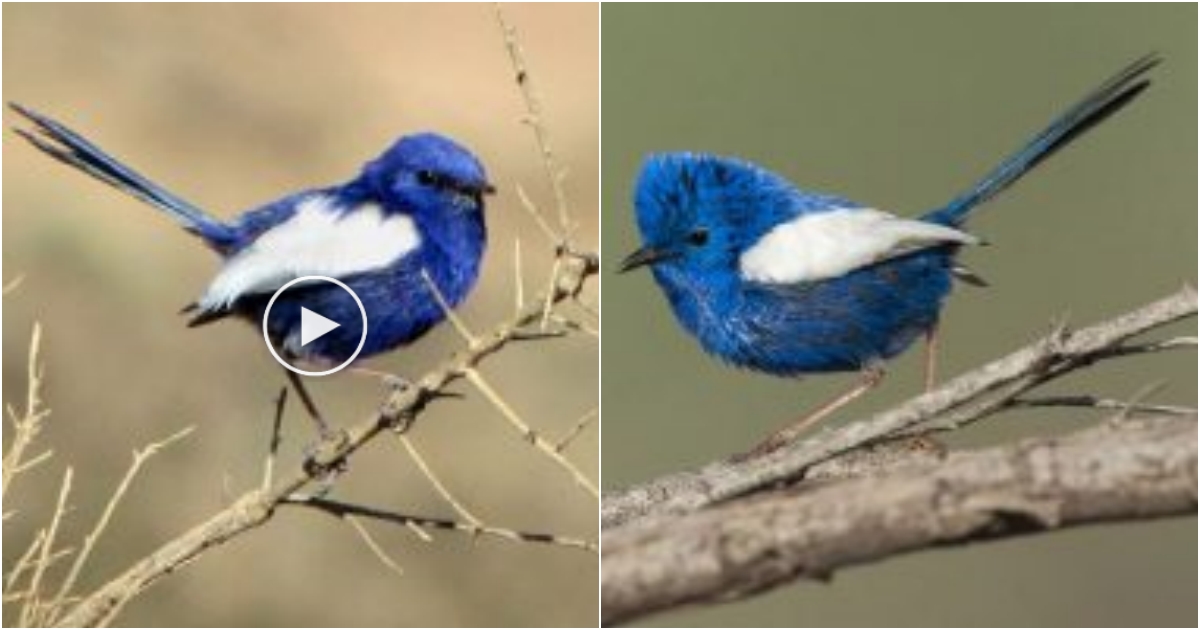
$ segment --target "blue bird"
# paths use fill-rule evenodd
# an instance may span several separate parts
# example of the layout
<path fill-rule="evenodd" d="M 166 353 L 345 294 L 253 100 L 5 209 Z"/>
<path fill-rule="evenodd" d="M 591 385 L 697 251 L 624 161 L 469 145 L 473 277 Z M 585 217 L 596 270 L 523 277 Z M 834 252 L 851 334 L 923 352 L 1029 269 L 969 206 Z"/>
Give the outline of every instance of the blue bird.
<path fill-rule="evenodd" d="M 413 342 L 446 317 L 435 289 L 450 307 L 460 304 L 476 281 L 486 243 L 484 196 L 494 191 L 479 160 L 459 143 L 433 132 L 403 136 L 346 183 L 294 193 L 223 222 L 144 177 L 61 123 L 15 103 L 9 106 L 32 123 L 33 129 L 15 131 L 43 152 L 161 210 L 221 257 L 222 265 L 199 298 L 183 310 L 191 315 L 188 326 L 197 326 L 235 315 L 260 325 L 270 297 L 287 282 L 303 276 L 325 276 L 340 279 L 359 296 L 369 321 L 360 357 L 373 355 Z M 353 354 L 361 339 L 361 315 L 351 296 L 329 283 L 312 283 L 282 293 L 272 308 L 266 331 L 273 344 L 286 356 L 318 364 L 340 364 Z M 339 323 L 340 327 L 305 344 L 300 341 L 301 304 Z M 324 426 L 296 375 L 287 371 L 314 419 Z"/>
<path fill-rule="evenodd" d="M 772 450 L 796 438 L 805 428 L 875 386 L 882 376 L 882 362 L 902 352 L 923 335 L 928 342 L 926 385 L 933 381 L 933 342 L 941 308 L 956 278 L 975 284 L 983 281 L 955 260 L 962 247 L 982 242 L 961 228 L 974 210 L 1009 186 L 1055 152 L 1132 101 L 1150 84 L 1144 75 L 1161 60 L 1151 54 L 1132 63 L 1079 101 L 972 187 L 943 206 L 910 220 L 836 196 L 802 191 L 783 178 L 747 161 L 705 154 L 679 153 L 652 155 L 644 162 L 635 188 L 634 204 L 643 246 L 620 263 L 621 272 L 648 265 L 680 324 L 711 354 L 732 365 L 785 377 L 814 373 L 857 371 L 862 375 L 853 388 L 761 443 L 754 453 Z"/>

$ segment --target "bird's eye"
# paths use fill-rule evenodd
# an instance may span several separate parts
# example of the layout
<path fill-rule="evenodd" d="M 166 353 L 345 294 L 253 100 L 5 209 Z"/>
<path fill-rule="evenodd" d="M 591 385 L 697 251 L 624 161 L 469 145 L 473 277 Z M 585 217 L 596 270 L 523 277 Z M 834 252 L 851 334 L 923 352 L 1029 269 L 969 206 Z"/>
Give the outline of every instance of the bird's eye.
<path fill-rule="evenodd" d="M 416 173 L 418 183 L 425 186 L 430 186 L 436 184 L 438 181 L 438 177 L 433 171 L 427 170 L 421 170 Z"/>
<path fill-rule="evenodd" d="M 686 239 L 689 245 L 700 247 L 705 245 L 708 241 L 709 234 L 707 229 L 700 228 L 693 231 L 687 235 Z"/>

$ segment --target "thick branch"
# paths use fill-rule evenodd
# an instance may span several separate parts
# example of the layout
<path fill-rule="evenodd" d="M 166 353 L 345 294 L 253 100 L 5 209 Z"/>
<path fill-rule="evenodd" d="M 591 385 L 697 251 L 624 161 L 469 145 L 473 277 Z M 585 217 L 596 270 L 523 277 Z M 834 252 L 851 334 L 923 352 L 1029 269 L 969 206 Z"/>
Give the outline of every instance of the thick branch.
<path fill-rule="evenodd" d="M 864 420 L 825 430 L 808 439 L 759 458 L 743 461 L 718 461 L 698 470 L 673 474 L 629 489 L 607 494 L 602 504 L 602 525 L 606 530 L 649 515 L 682 514 L 800 477 L 815 464 L 879 440 L 912 432 L 952 429 L 1003 409 L 1020 395 L 1044 383 L 1098 361 L 1178 347 L 1174 344 L 1125 345 L 1135 336 L 1196 314 L 1196 291 L 1188 286 L 1172 295 L 1105 322 L 1074 331 L 1062 328 L 1026 347 L 954 379 L 935 390 Z"/>
<path fill-rule="evenodd" d="M 576 255 L 564 252 L 556 283 L 547 294 L 532 301 L 508 321 L 497 326 L 466 350 L 454 356 L 410 387 L 392 394 L 376 414 L 346 429 L 343 434 L 319 443 L 307 467 L 299 467 L 269 488 L 248 492 L 223 511 L 157 550 L 84 599 L 57 623 L 61 626 L 79 627 L 96 625 L 112 617 L 124 603 L 159 579 L 195 559 L 206 551 L 267 522 L 276 508 L 295 492 L 347 458 L 386 429 L 413 420 L 448 385 L 464 377 L 470 369 L 520 336 L 523 329 L 541 321 L 545 303 L 556 304 L 577 295 L 589 277 L 597 273 L 597 261 L 593 255 Z"/>
<path fill-rule="evenodd" d="M 837 569 L 923 548 L 1013 536 L 1088 523 L 1197 513 L 1197 428 L 1194 416 L 1158 415 L 1142 419 L 1117 421 L 1061 438 L 1038 438 L 1003 447 L 952 454 L 937 462 L 924 461 L 880 471 L 876 474 L 749 496 L 683 516 L 645 519 L 604 534 L 602 607 L 604 624 L 623 622 L 684 603 L 739 598 L 804 577 L 824 579 Z"/>

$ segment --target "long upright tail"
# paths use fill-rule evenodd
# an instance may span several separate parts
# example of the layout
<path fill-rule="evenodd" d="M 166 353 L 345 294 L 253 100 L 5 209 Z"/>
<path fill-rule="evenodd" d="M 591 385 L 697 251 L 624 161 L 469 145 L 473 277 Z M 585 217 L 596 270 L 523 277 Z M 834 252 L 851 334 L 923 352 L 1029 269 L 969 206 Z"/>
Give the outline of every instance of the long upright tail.
<path fill-rule="evenodd" d="M 108 154 L 78 134 L 55 120 L 15 103 L 9 103 L 13 110 L 33 123 L 34 131 L 15 128 L 15 132 L 40 150 L 55 159 L 90 175 L 167 213 L 187 230 L 201 237 L 212 247 L 220 249 L 235 237 L 230 227 L 207 214 L 196 206 L 162 188 Z"/>
<path fill-rule="evenodd" d="M 924 216 L 925 220 L 946 225 L 962 224 L 972 210 L 1010 186 L 1048 157 L 1131 102 L 1151 84 L 1145 74 L 1162 61 L 1158 54 L 1150 54 L 1136 60 L 1109 79 L 1051 122 L 1047 127 L 970 189 L 955 198 L 946 205 Z"/>

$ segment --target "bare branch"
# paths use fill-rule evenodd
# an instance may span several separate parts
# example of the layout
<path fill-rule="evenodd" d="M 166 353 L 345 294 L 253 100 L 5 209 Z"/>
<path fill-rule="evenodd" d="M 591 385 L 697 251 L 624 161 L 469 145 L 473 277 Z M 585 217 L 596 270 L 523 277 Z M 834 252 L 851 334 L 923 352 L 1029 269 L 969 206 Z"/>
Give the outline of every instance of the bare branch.
<path fill-rule="evenodd" d="M 543 214 L 529 196 L 522 186 L 516 185 L 516 192 L 522 206 L 531 216 L 535 223 L 547 238 L 553 246 L 557 246 L 561 241 L 561 237 L 549 223 L 545 218 Z"/>
<path fill-rule="evenodd" d="M 597 544 L 582 540 L 553 534 L 526 532 L 511 529 L 488 526 L 473 522 L 464 522 L 447 519 L 407 515 L 377 508 L 352 504 L 319 497 L 298 497 L 290 499 L 285 503 L 316 508 L 322 511 L 341 518 L 348 516 L 360 516 L 407 526 L 426 527 L 444 530 L 463 532 L 472 536 L 487 536 L 516 542 L 539 543 L 579 549 L 595 553 L 599 551 Z"/>
<path fill-rule="evenodd" d="M 465 373 L 466 378 L 500 411 L 502 416 L 519 432 L 524 439 L 543 453 L 553 462 L 568 472 L 582 488 L 594 497 L 599 498 L 598 486 L 591 480 L 574 464 L 562 454 L 555 444 L 548 441 L 526 423 L 521 417 L 475 369 L 468 369 Z"/>
<path fill-rule="evenodd" d="M 41 541 L 38 557 L 34 562 L 28 588 L 28 595 L 20 613 L 20 624 L 24 627 L 43 625 L 42 621 L 45 609 L 40 596 L 42 580 L 50 563 L 50 559 L 54 552 L 54 546 L 57 540 L 57 533 L 63 517 L 67 510 L 66 502 L 71 490 L 73 478 L 73 468 L 67 467 L 64 473 L 57 502 L 50 522 Z"/>
<path fill-rule="evenodd" d="M 953 453 L 943 459 L 893 467 L 883 472 L 812 487 L 802 486 L 744 497 L 680 517 L 647 518 L 603 535 L 602 611 L 604 624 L 624 622 L 685 603 L 741 598 L 799 578 L 825 579 L 839 569 L 925 548 L 1028 534 L 1090 523 L 1195 514 L 1197 506 L 1197 428 L 1195 417 L 1184 419 L 1172 415 L 1109 423 L 1062 438 L 1039 438 L 985 450 Z"/>
<path fill-rule="evenodd" d="M 432 470 L 424 458 L 412 443 L 411 439 L 407 435 L 401 434 L 397 437 L 412 459 L 439 495 L 465 520 L 475 526 L 481 525 L 482 521 L 468 509 L 453 495 Z"/>
<path fill-rule="evenodd" d="M 680 514 L 777 484 L 799 479 L 810 466 L 864 445 L 900 435 L 953 429 L 1006 408 L 1015 398 L 1044 383 L 1098 361 L 1126 356 L 1136 347 L 1141 352 L 1154 352 L 1166 349 L 1155 344 L 1125 345 L 1126 340 L 1196 314 L 1196 292 L 1187 286 L 1176 293 L 1116 318 L 1072 332 L 1063 327 L 1033 344 L 947 382 L 940 387 L 872 417 L 836 428 L 827 428 L 810 437 L 762 457 L 739 462 L 719 461 L 693 472 L 676 473 L 635 487 L 605 495 L 602 505 L 602 526 L 607 529 L 651 514 Z"/>
<path fill-rule="evenodd" d="M 602 507 L 603 543 L 602 616 L 605 624 L 629 621 L 686 603 L 737 599 L 803 577 L 822 579 L 838 569 L 930 547 L 1032 533 L 1087 523 L 1196 513 L 1196 419 L 1194 409 L 1143 403 L 1151 390 L 1142 390 L 1129 402 L 1089 396 L 1031 398 L 1026 394 L 1044 383 L 1102 361 L 1196 346 L 1189 337 L 1131 344 L 1134 337 L 1196 314 L 1196 291 L 1187 286 L 1175 294 L 1105 322 L 1070 332 L 1063 326 L 1033 344 L 943 384 L 940 388 L 859 422 L 825 430 L 774 453 L 744 461 L 725 460 L 606 496 Z M 985 450 L 946 454 L 944 450 L 916 448 L 902 437 L 951 430 L 1015 406 L 1034 404 L 1115 410 L 1119 414 L 1109 422 L 1064 438 L 1038 438 Z"/>
<path fill-rule="evenodd" d="M 582 432 L 590 423 L 599 418 L 599 408 L 593 408 L 582 416 L 553 447 L 556 451 L 561 452 L 565 450 Z"/>
<path fill-rule="evenodd" d="M 41 389 L 43 370 L 40 359 L 41 325 L 35 322 L 33 326 L 27 363 L 27 382 L 26 403 L 24 412 L 19 414 L 10 406 L 7 411 L 14 428 L 14 435 L 3 457 L 2 472 L 2 486 L 0 492 L 6 492 L 15 476 L 49 457 L 49 452 L 44 452 L 27 461 L 23 459 L 25 451 L 41 430 L 43 420 L 49 415 L 49 410 L 42 405 L 41 396 Z"/>
<path fill-rule="evenodd" d="M 450 384 L 462 378 L 466 372 L 503 348 L 525 328 L 541 320 L 544 301 L 558 303 L 577 294 L 587 280 L 598 272 L 594 257 L 567 254 L 557 283 L 549 294 L 539 296 L 508 321 L 498 324 L 472 347 L 452 357 L 409 387 L 391 394 L 376 414 L 317 444 L 308 467 L 299 466 L 266 490 L 258 489 L 245 493 L 228 507 L 160 548 L 78 603 L 58 624 L 65 626 L 88 626 L 102 622 L 127 600 L 178 568 L 235 537 L 260 526 L 272 517 L 275 509 L 290 496 L 351 455 L 382 432 L 406 419 L 411 419 L 438 399 L 438 395 Z"/>
<path fill-rule="evenodd" d="M 527 113 L 525 121 L 532 129 L 539 149 L 546 175 L 551 185 L 556 205 L 561 232 L 556 240 L 565 245 L 570 239 L 570 235 L 573 230 L 567 198 L 563 185 L 564 171 L 558 166 L 552 146 L 549 131 L 543 120 L 544 116 L 539 96 L 534 86 L 532 77 L 528 71 L 522 48 L 514 27 L 507 23 L 498 2 L 495 6 L 496 17 L 502 31 L 505 47 L 515 74 L 515 79 L 523 98 Z"/>
<path fill-rule="evenodd" d="M 4 580 L 4 592 L 8 593 L 13 590 L 18 580 L 27 570 L 33 566 L 32 560 L 34 556 L 40 549 L 47 532 L 43 529 L 38 531 L 34 538 L 26 549 L 18 559 Z"/>
<path fill-rule="evenodd" d="M 444 315 L 464 340 L 468 347 L 473 346 L 476 342 L 476 338 L 464 321 L 454 310 L 449 304 L 440 290 L 431 278 L 425 269 L 421 269 L 421 275 L 434 297 Z"/>
<path fill-rule="evenodd" d="M 353 515 L 349 514 L 345 514 L 341 516 L 356 532 L 371 552 L 379 559 L 382 564 L 395 573 L 400 576 L 404 576 L 404 571 L 400 566 L 383 548 L 370 534 L 364 525 Z"/>
<path fill-rule="evenodd" d="M 517 237 L 514 241 L 513 255 L 514 273 L 514 290 L 515 312 L 519 312 L 524 307 L 525 301 L 524 276 L 523 275 L 521 241 Z"/>
<path fill-rule="evenodd" d="M 18 275 L 7 283 L 3 285 L 2 294 L 6 295 L 19 287 L 24 282 L 24 275 Z"/>
<path fill-rule="evenodd" d="M 116 489 L 110 497 L 91 532 L 86 535 L 82 549 L 75 559 L 67 575 L 63 580 L 54 599 L 50 601 L 48 608 L 51 614 L 56 614 L 58 610 L 68 599 L 75 584 L 93 549 L 106 528 L 113 514 L 146 461 L 162 450 L 191 434 L 195 427 L 189 426 L 140 450 L 134 451 L 133 460 Z"/>
<path fill-rule="evenodd" d="M 1148 404 L 1098 397 L 1090 395 L 1077 395 L 1075 396 L 1049 396 L 1045 397 L 1017 399 L 1013 401 L 1010 406 L 1017 407 L 1041 408 L 1048 407 L 1089 408 L 1100 410 L 1119 411 L 1126 413 L 1146 413 L 1162 415 L 1172 415 L 1189 416 L 1197 414 L 1197 409 L 1174 405 L 1162 405 Z"/>

